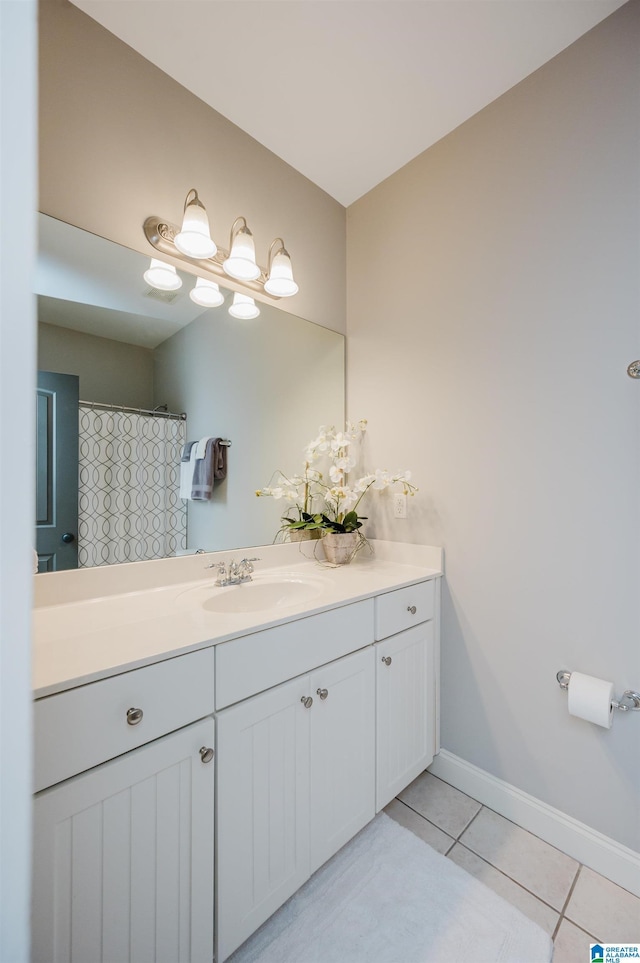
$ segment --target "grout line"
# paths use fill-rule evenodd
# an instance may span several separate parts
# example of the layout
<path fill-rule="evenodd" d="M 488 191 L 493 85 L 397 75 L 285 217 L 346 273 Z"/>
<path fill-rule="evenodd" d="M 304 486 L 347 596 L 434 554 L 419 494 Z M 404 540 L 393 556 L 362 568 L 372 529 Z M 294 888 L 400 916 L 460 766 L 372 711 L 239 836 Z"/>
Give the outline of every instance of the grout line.
<path fill-rule="evenodd" d="M 480 807 L 477 812 L 473 815 L 469 821 L 464 827 L 457 837 L 457 841 L 460 841 L 462 836 L 469 828 L 476 819 L 480 814 L 485 807 L 481 804 L 479 804 Z M 478 802 L 476 799 L 474 802 Z"/>
<path fill-rule="evenodd" d="M 456 843 L 456 837 L 452 837 L 452 834 L 443 829 L 419 811 L 415 809 L 403 800 L 398 797 L 395 797 L 396 801 L 403 805 L 433 827 L 448 837 L 453 839 Z"/>
<path fill-rule="evenodd" d="M 462 841 L 462 837 L 472 824 L 483 809 L 494 813 L 496 812 L 467 794 L 462 794 L 480 806 L 478 810 L 454 840 L 453 844 L 449 848 L 444 855 L 448 856 L 454 847 L 458 843 L 478 858 L 482 860 L 506 878 L 553 911 L 558 914 L 558 919 L 552 935 L 552 941 L 556 940 L 562 921 L 566 919 L 571 925 L 575 926 L 592 939 L 602 943 L 602 941 L 565 915 L 583 866 L 584 865 L 578 862 L 576 872 L 561 910 L 559 910 L 530 890 L 519 881 L 509 875 L 489 860 L 477 853 Z M 500 814 L 496 813 L 518 828 L 537 839 L 541 839 L 536 834 L 524 829 L 517 823 Z M 408 805 L 407 809 L 411 809 L 441 832 L 445 832 L 442 828 Z M 439 777 L 430 774 L 446 786 L 452 785 Z M 548 843 L 546 844 L 556 851 L 565 855 L 569 855 Z M 399 799 L 405 805 L 404 801 Z M 449 836 L 449 833 L 444 833 Z"/>
<path fill-rule="evenodd" d="M 572 926 L 578 929 L 583 933 L 589 938 L 591 942 L 601 943 L 605 942 L 587 931 L 581 926 L 578 925 L 568 918 L 563 916 L 563 919 Z M 555 939 L 555 933 L 554 936 Z"/>
<path fill-rule="evenodd" d="M 582 868 L 582 864 L 579 865 L 562 908 L 559 920 L 552 938 L 555 940 L 558 931 L 563 920 L 566 918 L 565 914 L 574 891 Z M 570 919 L 569 922 L 573 922 Z"/>
<path fill-rule="evenodd" d="M 548 902 L 540 896 L 529 889 L 519 880 L 511 876 L 503 870 L 496 866 L 487 859 L 477 853 L 462 841 L 458 839 L 458 842 L 462 847 L 492 868 L 501 875 L 513 883 L 521 889 L 553 912 L 558 914 L 560 920 L 561 913 L 559 909 Z"/>

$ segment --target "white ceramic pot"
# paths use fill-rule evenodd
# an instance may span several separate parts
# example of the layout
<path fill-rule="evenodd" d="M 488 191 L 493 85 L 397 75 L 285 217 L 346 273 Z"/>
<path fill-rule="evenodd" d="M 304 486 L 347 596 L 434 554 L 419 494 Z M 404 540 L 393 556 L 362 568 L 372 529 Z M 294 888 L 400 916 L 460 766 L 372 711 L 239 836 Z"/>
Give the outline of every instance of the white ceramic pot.
<path fill-rule="evenodd" d="M 321 529 L 291 529 L 289 532 L 289 541 L 294 542 L 315 539 L 321 538 Z"/>
<path fill-rule="evenodd" d="M 359 544 L 360 537 L 358 532 L 340 533 L 334 533 L 328 532 L 323 535 L 322 543 L 327 561 L 337 564 L 348 564 L 355 555 Z"/>

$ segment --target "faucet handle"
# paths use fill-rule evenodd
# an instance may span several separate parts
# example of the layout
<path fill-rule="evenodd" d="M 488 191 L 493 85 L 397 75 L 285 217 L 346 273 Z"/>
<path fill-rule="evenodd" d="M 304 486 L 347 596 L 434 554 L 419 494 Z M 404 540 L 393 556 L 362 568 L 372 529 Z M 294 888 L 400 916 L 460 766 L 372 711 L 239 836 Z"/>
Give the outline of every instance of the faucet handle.
<path fill-rule="evenodd" d="M 252 562 L 261 560 L 254 556 L 253 558 L 243 558 L 240 563 L 240 566 L 249 574 L 253 573 L 254 569 Z"/>
<path fill-rule="evenodd" d="M 225 562 L 216 562 L 218 563 L 213 563 L 206 566 L 205 567 L 206 570 L 211 569 L 218 569 L 219 575 L 222 576 L 226 574 Z"/>

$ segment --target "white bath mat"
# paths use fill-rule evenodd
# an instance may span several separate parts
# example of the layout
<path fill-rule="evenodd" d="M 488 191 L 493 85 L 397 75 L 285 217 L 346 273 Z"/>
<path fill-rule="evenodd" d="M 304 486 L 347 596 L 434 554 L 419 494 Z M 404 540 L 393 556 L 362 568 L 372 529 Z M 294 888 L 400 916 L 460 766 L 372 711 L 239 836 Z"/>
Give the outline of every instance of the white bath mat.
<path fill-rule="evenodd" d="M 319 871 L 231 957 L 229 963 L 549 963 L 552 956 L 552 940 L 541 928 L 484 885 L 382 812 Z"/>

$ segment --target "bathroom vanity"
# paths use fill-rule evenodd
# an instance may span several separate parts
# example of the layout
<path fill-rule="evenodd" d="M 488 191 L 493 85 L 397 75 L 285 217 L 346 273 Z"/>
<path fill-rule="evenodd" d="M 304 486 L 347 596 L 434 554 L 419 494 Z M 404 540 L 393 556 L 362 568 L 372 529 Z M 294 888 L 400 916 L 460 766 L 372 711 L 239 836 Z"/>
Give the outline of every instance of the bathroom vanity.
<path fill-rule="evenodd" d="M 374 542 L 375 555 L 341 568 L 327 568 L 303 556 L 296 545 L 261 547 L 252 582 L 218 589 L 204 566 L 233 557 L 229 552 L 36 577 L 35 624 L 35 787 L 33 960 L 45 962 L 74 960 L 163 961 L 222 962 L 324 863 L 431 762 L 438 745 L 439 615 L 441 552 L 435 548 Z"/>

